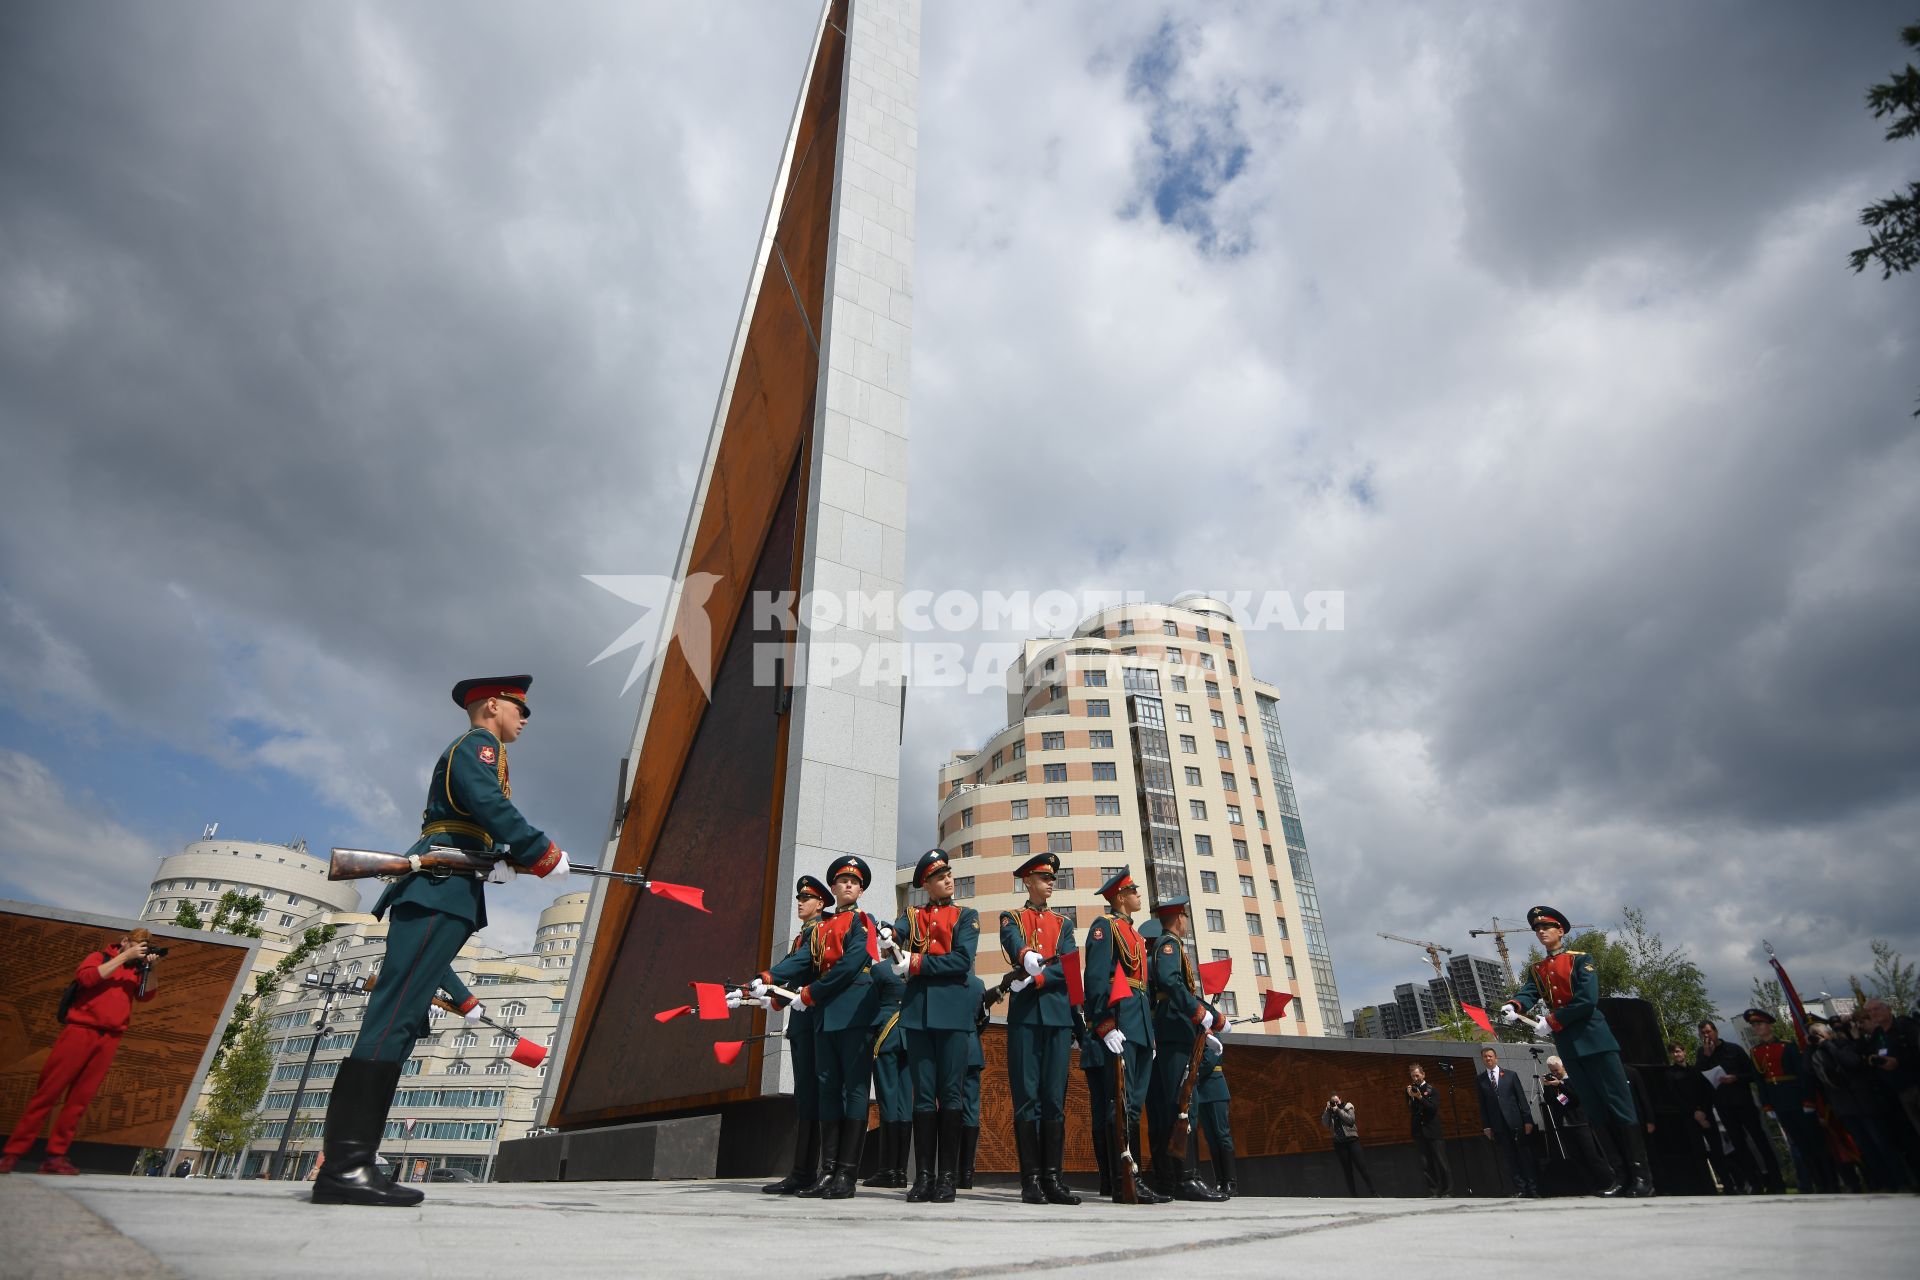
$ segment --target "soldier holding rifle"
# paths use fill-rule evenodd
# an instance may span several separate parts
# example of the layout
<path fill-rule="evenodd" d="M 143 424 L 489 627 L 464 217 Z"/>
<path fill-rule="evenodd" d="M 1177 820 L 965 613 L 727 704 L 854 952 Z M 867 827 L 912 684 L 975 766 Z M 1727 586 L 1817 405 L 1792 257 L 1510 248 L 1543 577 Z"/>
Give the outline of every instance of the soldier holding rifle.
<path fill-rule="evenodd" d="M 1226 1198 L 1200 1180 L 1185 1133 L 1175 1142 L 1175 1131 L 1184 1100 L 1190 1108 L 1196 1056 L 1219 1043 L 1211 1033 L 1216 1019 L 1200 1000 L 1200 983 L 1182 943 L 1192 929 L 1187 896 L 1169 898 L 1154 908 L 1161 935 L 1154 942 L 1149 970 L 1156 1046 L 1148 1097 L 1148 1124 L 1153 1146 L 1152 1161 L 1155 1189 L 1163 1195 L 1187 1201 L 1218 1202 Z"/>
<path fill-rule="evenodd" d="M 391 1184 L 375 1169 L 375 1160 L 403 1063 L 417 1038 L 425 1033 L 435 991 L 467 937 L 486 925 L 483 878 L 477 871 L 415 870 L 388 886 L 373 909 L 376 918 L 390 915 L 380 981 L 371 995 L 354 1048 L 340 1066 L 324 1123 L 324 1162 L 311 1194 L 312 1203 L 409 1206 L 423 1199 L 421 1191 Z M 562 848 L 526 821 L 512 801 L 506 747 L 519 737 L 531 712 L 526 701 L 530 675 L 461 680 L 451 697 L 467 714 L 470 727 L 441 754 L 431 776 L 420 836 L 408 855 L 414 861 L 439 846 L 499 857 L 488 880 L 503 884 L 519 872 L 564 879 L 570 868 Z"/>
<path fill-rule="evenodd" d="M 910 1202 L 951 1203 L 961 1167 L 969 1048 L 979 1002 L 970 985 L 978 942 L 978 912 L 953 903 L 954 880 L 946 852 L 937 848 L 926 851 L 916 865 L 911 884 L 927 892 L 928 903 L 911 909 L 883 936 L 882 945 L 894 955 L 894 970 L 907 981 L 900 1022 L 907 1035 L 907 1051 L 914 1092 L 915 1179 L 906 1199 Z"/>
<path fill-rule="evenodd" d="M 816 1018 L 811 1009 L 796 1006 L 787 1011 L 785 1030 L 795 1078 L 795 1107 L 796 1127 L 793 1168 L 784 1180 L 761 1187 L 763 1193 L 781 1195 L 794 1194 L 814 1185 L 819 1156 L 819 1086 L 816 1059 Z M 796 881 L 796 913 L 801 924 L 788 954 L 811 956 L 814 933 L 824 917 L 832 895 L 827 885 L 815 877 L 803 875 Z M 729 998 L 729 1004 L 739 1004 L 737 995 Z"/>
<path fill-rule="evenodd" d="M 1100 892 L 1109 902 L 1109 911 L 1089 927 L 1085 949 L 1084 994 L 1091 1030 L 1082 1052 L 1091 1052 L 1098 1070 L 1087 1073 L 1096 1133 L 1108 1129 L 1108 1149 L 1114 1197 L 1122 1200 L 1131 1175 L 1122 1165 L 1137 1139 L 1139 1117 L 1150 1081 L 1154 1036 L 1146 995 L 1148 983 L 1146 944 L 1130 919 L 1141 903 L 1141 891 L 1129 872 L 1122 869 L 1101 886 Z M 1171 1197 L 1156 1192 L 1146 1179 L 1137 1179 L 1134 1188 L 1139 1203 L 1166 1203 Z M 1114 989 L 1116 980 L 1127 985 L 1126 993 Z M 1116 1078 L 1124 1083 L 1124 1097 L 1116 1087 Z"/>
<path fill-rule="evenodd" d="M 1059 860 L 1054 853 L 1040 853 L 1016 868 L 1015 877 L 1026 885 L 1027 901 L 1019 911 L 1003 911 L 999 920 L 1002 951 L 1019 975 L 1012 980 L 1007 1026 L 1007 1068 L 1012 1099 L 1015 1143 L 1020 1165 L 1023 1202 L 1078 1205 L 1081 1199 L 1061 1183 L 1065 1143 L 1065 1105 L 1073 1020 L 1062 957 L 1076 952 L 1073 923 L 1047 905 L 1055 889 Z"/>

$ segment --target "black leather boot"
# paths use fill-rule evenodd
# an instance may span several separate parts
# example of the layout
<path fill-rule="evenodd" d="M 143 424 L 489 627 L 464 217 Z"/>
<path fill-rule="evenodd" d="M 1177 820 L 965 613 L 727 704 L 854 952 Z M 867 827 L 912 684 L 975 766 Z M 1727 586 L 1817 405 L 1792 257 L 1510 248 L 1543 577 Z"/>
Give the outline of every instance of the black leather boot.
<path fill-rule="evenodd" d="M 1113 1194 L 1112 1171 L 1110 1161 L 1108 1132 L 1105 1126 L 1096 1123 L 1092 1128 L 1092 1139 L 1098 1173 L 1098 1195 L 1110 1198 Z"/>
<path fill-rule="evenodd" d="M 815 1182 L 819 1151 L 819 1126 L 811 1120 L 798 1123 L 795 1138 L 795 1148 L 792 1168 L 788 1176 L 776 1183 L 764 1185 L 761 1189 L 764 1194 L 785 1195 L 794 1194 L 811 1186 Z"/>
<path fill-rule="evenodd" d="M 1080 1205 L 1082 1199 L 1062 1183 L 1061 1177 L 1064 1160 L 1064 1120 L 1041 1121 L 1040 1130 L 1041 1161 L 1040 1188 L 1047 1202 L 1059 1205 Z"/>
<path fill-rule="evenodd" d="M 1139 1202 L 1143 1204 L 1163 1204 L 1171 1201 L 1172 1196 L 1161 1192 L 1155 1186 L 1158 1170 L 1150 1172 L 1140 1167 L 1136 1153 L 1136 1189 Z M 1128 1143 L 1137 1153 L 1140 1129 L 1138 1111 L 1129 1111 L 1128 1124 Z"/>
<path fill-rule="evenodd" d="M 333 1087 L 324 1124 L 324 1164 L 316 1177 L 310 1198 L 312 1203 L 407 1207 L 423 1200 L 423 1193 L 410 1187 L 390 1184 L 376 1169 L 375 1160 L 402 1064 L 350 1058 L 342 1061 Z"/>
<path fill-rule="evenodd" d="M 953 1203 L 960 1161 L 963 1118 L 960 1111 L 943 1111 L 937 1112 L 939 1133 L 938 1167 L 932 1191 L 928 1198 L 930 1203 Z"/>
<path fill-rule="evenodd" d="M 1041 1205 L 1047 1201 L 1040 1184 L 1040 1155 L 1037 1148 L 1038 1136 L 1032 1123 L 1016 1119 L 1013 1126 L 1020 1175 L 1022 1203 Z"/>
<path fill-rule="evenodd" d="M 961 1189 L 972 1189 L 975 1169 L 975 1161 L 980 1130 L 978 1125 L 963 1125 L 961 1144 L 961 1159 L 958 1175 L 957 1186 Z"/>
<path fill-rule="evenodd" d="M 874 1174 L 863 1180 L 860 1185 L 870 1188 L 886 1188 L 894 1185 L 891 1181 L 895 1135 L 894 1126 L 883 1120 L 877 1131 L 877 1160 Z"/>
<path fill-rule="evenodd" d="M 1218 1189 L 1229 1200 L 1238 1192 L 1234 1169 L 1234 1156 L 1232 1151 L 1215 1149 L 1212 1156 Z"/>
<path fill-rule="evenodd" d="M 826 1198 L 832 1187 L 839 1164 L 842 1123 L 838 1120 L 823 1122 L 817 1125 L 821 1157 L 819 1176 L 812 1185 L 796 1193 L 800 1198 Z"/>
<path fill-rule="evenodd" d="M 1209 1186 L 1200 1178 L 1193 1143 L 1198 1139 L 1190 1133 L 1188 1149 L 1184 1156 L 1172 1157 L 1170 1152 L 1163 1150 L 1161 1154 L 1170 1157 L 1169 1170 L 1176 1180 L 1172 1193 L 1174 1198 L 1185 1201 L 1217 1203 L 1226 1201 L 1228 1196 Z"/>
<path fill-rule="evenodd" d="M 1627 1194 L 1633 1197 L 1652 1197 L 1655 1193 L 1651 1179 L 1643 1132 L 1638 1124 L 1616 1122 L 1614 1131 L 1617 1143 L 1629 1168 L 1629 1184 Z"/>
<path fill-rule="evenodd" d="M 915 1177 L 906 1199 L 910 1204 L 927 1202 L 932 1194 L 937 1154 L 939 1126 L 939 1113 L 931 1111 L 915 1111 L 912 1124 Z"/>
<path fill-rule="evenodd" d="M 912 1121 L 892 1122 L 889 1126 L 894 1135 L 893 1155 L 887 1187 L 903 1190 L 909 1185 L 906 1170 L 908 1152 L 912 1139 Z"/>
<path fill-rule="evenodd" d="M 821 1198 L 834 1199 L 850 1198 L 856 1194 L 858 1170 L 866 1132 L 866 1119 L 864 1115 L 843 1120 L 839 1127 L 839 1160 L 828 1189 Z"/>

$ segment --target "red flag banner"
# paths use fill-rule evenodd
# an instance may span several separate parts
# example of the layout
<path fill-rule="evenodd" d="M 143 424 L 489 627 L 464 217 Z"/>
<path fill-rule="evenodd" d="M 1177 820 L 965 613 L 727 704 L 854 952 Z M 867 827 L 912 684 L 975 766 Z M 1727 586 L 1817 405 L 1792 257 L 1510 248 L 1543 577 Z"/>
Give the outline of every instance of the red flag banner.
<path fill-rule="evenodd" d="M 690 984 L 694 989 L 699 1018 L 703 1020 L 726 1020 L 732 1013 L 726 1003 L 727 989 L 724 984 L 696 982 Z"/>
<path fill-rule="evenodd" d="M 649 891 L 657 895 L 707 913 L 712 913 L 704 906 L 704 892 L 702 888 L 654 880 L 648 882 Z"/>
<path fill-rule="evenodd" d="M 1780 980 L 1782 991 L 1788 1002 L 1789 1013 L 1799 1047 L 1804 1050 L 1809 1042 L 1809 1025 L 1807 1013 L 1792 981 L 1778 959 L 1769 949 L 1769 959 Z"/>
<path fill-rule="evenodd" d="M 1283 1017 L 1287 1007 L 1295 997 L 1292 993 L 1275 990 L 1270 990 L 1265 993 L 1261 1017 L 1261 1021 L 1273 1021 Z"/>
<path fill-rule="evenodd" d="M 1232 974 L 1232 961 L 1230 957 L 1226 959 L 1202 963 L 1198 966 L 1203 992 L 1210 996 L 1216 996 L 1225 991 Z"/>
<path fill-rule="evenodd" d="M 1071 1006 L 1078 1007 L 1084 1004 L 1084 980 L 1078 950 L 1060 955 L 1065 984 Z"/>
<path fill-rule="evenodd" d="M 544 1046 L 523 1038 L 517 1041 L 510 1055 L 512 1060 L 530 1068 L 537 1068 L 544 1062 L 548 1051 Z"/>
<path fill-rule="evenodd" d="M 729 1041 L 727 1042 L 716 1042 L 713 1047 L 714 1056 L 721 1065 L 731 1065 L 736 1061 L 747 1041 Z"/>
<path fill-rule="evenodd" d="M 1490 1019 L 1484 1008 L 1461 1002 L 1460 1007 L 1463 1013 L 1490 1036 L 1494 1034 Z"/>
<path fill-rule="evenodd" d="M 1134 994 L 1127 978 L 1124 967 L 1120 962 L 1116 962 L 1109 1002 L 1110 1007 L 1130 998 Z"/>
<path fill-rule="evenodd" d="M 662 1023 L 695 1011 L 693 1005 L 684 1005 L 678 1007 L 657 1012 L 654 1016 L 656 1021 Z"/>

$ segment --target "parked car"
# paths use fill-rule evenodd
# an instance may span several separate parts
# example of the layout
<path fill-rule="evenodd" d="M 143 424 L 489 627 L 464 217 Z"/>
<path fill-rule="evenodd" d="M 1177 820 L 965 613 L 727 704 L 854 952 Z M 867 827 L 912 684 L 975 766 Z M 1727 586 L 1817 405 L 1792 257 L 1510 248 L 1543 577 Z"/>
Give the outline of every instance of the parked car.
<path fill-rule="evenodd" d="M 478 1177 L 465 1169 L 456 1167 L 443 1167 L 432 1170 L 428 1175 L 428 1182 L 443 1183 L 459 1182 L 464 1183 L 475 1183 L 481 1180 Z"/>

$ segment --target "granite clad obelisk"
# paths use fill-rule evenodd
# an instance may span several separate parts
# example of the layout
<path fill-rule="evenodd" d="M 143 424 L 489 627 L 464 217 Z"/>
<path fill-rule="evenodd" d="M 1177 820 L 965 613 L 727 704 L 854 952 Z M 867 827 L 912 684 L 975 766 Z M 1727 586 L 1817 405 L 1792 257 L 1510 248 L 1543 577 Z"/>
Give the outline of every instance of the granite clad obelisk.
<path fill-rule="evenodd" d="M 856 852 L 875 868 L 880 911 L 891 914 L 903 681 L 898 621 L 891 610 L 847 620 L 764 607 L 766 601 L 897 597 L 904 574 L 920 0 L 830 0 L 821 17 L 749 285 L 674 575 L 675 582 L 626 762 L 608 865 L 705 887 L 712 916 L 597 884 L 549 1074 L 546 1123 L 572 1128 L 743 1101 L 793 1088 L 780 1039 L 756 1042 L 731 1065 L 715 1060 L 712 1042 L 778 1028 L 778 1016 L 737 1014 L 729 1023 L 654 1020 L 656 1011 L 689 1002 L 689 981 L 740 980 L 782 953 L 795 927 L 790 890 L 797 874 L 821 874 L 832 855 Z"/>

